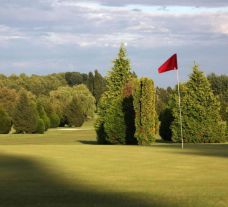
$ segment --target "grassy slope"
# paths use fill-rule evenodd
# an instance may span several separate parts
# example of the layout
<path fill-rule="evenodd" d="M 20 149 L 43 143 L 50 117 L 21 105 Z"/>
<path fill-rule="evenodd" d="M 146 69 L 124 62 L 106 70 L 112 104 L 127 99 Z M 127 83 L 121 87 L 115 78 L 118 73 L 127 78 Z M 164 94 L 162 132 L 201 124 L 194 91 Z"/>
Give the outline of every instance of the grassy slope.
<path fill-rule="evenodd" d="M 204 206 L 208 207 L 213 206 L 228 206 L 228 145 L 186 145 L 185 149 L 181 150 L 178 145 L 163 144 L 159 144 L 149 147 L 127 146 L 103 146 L 95 145 L 95 132 L 88 126 L 84 126 L 84 131 L 64 131 L 52 130 L 44 135 L 0 135 L 0 206 L 38 206 L 47 207 L 70 206 L 101 207 L 106 206 L 110 207 L 123 206 L 143 206 L 147 207 L 156 206 Z"/>

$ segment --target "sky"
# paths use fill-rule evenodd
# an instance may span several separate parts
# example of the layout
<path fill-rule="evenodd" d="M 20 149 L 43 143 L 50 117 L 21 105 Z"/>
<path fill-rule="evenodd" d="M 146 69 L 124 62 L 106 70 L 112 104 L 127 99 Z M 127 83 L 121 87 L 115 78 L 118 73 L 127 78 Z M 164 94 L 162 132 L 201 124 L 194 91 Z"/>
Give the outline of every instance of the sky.
<path fill-rule="evenodd" d="M 157 86 L 164 87 L 176 85 L 176 72 L 172 71 L 158 75 L 157 68 L 173 54 L 177 52 L 180 77 L 180 81 L 186 81 L 191 73 L 194 63 L 199 64 L 201 70 L 208 74 L 213 72 L 217 74 L 228 74 L 228 0 L 222 0 L 140 0 L 24 0 L 0 0 L 0 73 L 8 75 L 14 73 L 39 74 L 39 75 L 69 71 L 77 71 L 86 73 L 97 69 L 104 75 L 112 68 L 112 62 L 116 57 L 121 43 L 125 43 L 132 68 L 139 77 L 143 76 L 152 78 Z"/>

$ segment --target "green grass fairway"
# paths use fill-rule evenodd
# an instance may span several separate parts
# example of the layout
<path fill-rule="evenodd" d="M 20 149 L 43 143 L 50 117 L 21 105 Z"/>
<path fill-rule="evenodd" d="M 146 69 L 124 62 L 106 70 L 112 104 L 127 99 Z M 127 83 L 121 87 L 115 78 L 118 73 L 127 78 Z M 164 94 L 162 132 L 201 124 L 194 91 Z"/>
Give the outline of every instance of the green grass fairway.
<path fill-rule="evenodd" d="M 204 207 L 228 207 L 228 144 L 200 145 L 187 145 L 183 151 L 177 144 L 156 144 L 150 147 L 130 146 L 103 146 L 95 144 L 95 133 L 89 125 L 77 131 L 51 130 L 43 135 L 0 135 L 0 207 L 39 207 L 79 206 L 84 207 L 152 207 L 157 206 Z"/>

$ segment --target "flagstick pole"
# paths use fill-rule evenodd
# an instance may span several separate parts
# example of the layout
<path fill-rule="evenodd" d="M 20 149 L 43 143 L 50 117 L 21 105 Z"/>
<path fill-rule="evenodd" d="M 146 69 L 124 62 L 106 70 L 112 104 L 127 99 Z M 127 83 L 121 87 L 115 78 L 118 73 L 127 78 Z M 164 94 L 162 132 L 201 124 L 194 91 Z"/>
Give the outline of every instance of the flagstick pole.
<path fill-rule="evenodd" d="M 182 117 L 181 102 L 180 89 L 180 85 L 179 81 L 180 83 L 179 78 L 179 71 L 180 70 L 176 69 L 177 73 L 177 78 L 178 86 L 178 90 L 179 104 L 179 110 L 180 122 L 181 136 L 181 141 L 182 145 L 181 146 L 183 150 L 184 147 L 183 136 L 182 121 Z"/>

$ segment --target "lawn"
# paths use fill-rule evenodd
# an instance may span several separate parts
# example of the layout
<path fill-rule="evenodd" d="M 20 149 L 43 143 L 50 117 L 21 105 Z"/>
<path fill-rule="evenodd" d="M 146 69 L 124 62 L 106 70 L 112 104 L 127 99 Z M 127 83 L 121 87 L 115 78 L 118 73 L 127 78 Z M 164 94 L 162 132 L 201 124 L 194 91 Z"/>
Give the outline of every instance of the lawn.
<path fill-rule="evenodd" d="M 203 206 L 208 207 L 213 206 L 224 207 L 228 206 L 228 144 L 196 145 L 185 145 L 185 149 L 181 150 L 179 145 L 173 144 L 163 144 L 159 143 L 149 147 L 133 146 L 109 146 L 96 145 L 95 138 L 95 132 L 89 124 L 78 130 L 49 130 L 45 135 L 0 135 L 0 206 L 25 207 L 58 207 L 62 206 L 103 207 L 136 207 L 173 206 L 188 207 Z"/>

